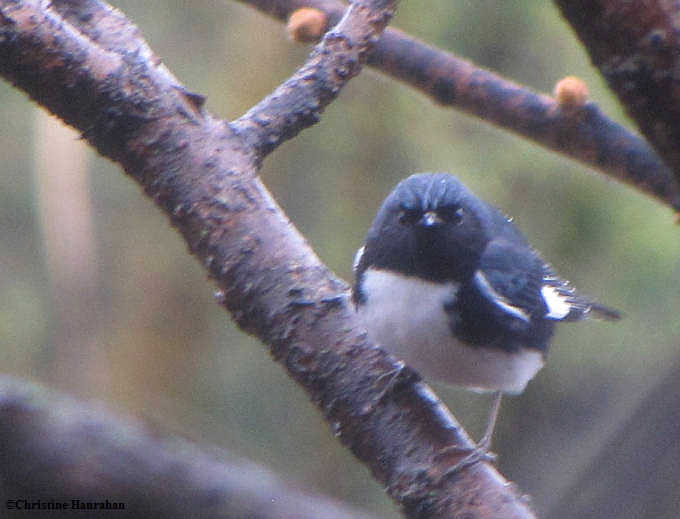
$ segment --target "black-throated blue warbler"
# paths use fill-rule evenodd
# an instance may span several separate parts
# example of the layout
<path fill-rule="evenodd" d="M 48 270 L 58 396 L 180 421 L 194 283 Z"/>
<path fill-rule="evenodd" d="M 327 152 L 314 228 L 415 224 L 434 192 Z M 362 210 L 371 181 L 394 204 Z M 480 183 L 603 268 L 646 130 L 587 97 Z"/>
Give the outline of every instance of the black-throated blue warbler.
<path fill-rule="evenodd" d="M 562 321 L 579 321 L 590 315 L 618 320 L 618 312 L 581 296 L 543 260 L 509 218 L 476 196 L 455 177 L 445 173 L 414 174 L 399 183 L 384 201 L 370 229 L 365 244 L 355 256 L 353 298 L 357 311 L 371 338 L 426 377 L 475 390 L 495 392 L 495 399 L 484 436 L 478 445 L 481 452 L 488 450 L 503 392 L 518 394 L 543 366 L 556 323 Z"/>

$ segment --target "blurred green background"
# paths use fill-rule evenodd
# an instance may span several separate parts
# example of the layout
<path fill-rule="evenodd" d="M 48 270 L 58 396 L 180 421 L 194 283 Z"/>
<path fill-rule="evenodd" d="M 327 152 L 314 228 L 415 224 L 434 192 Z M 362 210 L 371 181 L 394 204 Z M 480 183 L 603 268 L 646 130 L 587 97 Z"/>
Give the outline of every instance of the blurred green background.
<path fill-rule="evenodd" d="M 304 487 L 334 496 L 383 517 L 399 517 L 398 511 L 365 469 L 336 441 L 317 410 L 260 343 L 240 332 L 213 299 L 213 287 L 161 212 L 118 167 L 94 154 L 74 135 L 63 136 L 46 115 L 7 83 L 0 83 L 0 248 L 0 364 L 3 372 L 25 377 L 83 398 L 103 401 L 118 412 L 140 416 L 169 432 L 225 448 L 268 467 Z M 414 171 L 451 171 L 474 191 L 512 216 L 546 258 L 580 290 L 624 311 L 626 319 L 617 325 L 596 322 L 560 327 L 547 365 L 521 396 L 506 399 L 494 441 L 501 471 L 532 496 L 537 510 L 546 512 L 575 481 L 612 432 L 678 359 L 680 249 L 671 211 L 634 190 L 478 120 L 434 105 L 426 97 L 366 69 L 323 114 L 322 121 L 276 151 L 265 163 L 261 177 L 321 257 L 338 275 L 350 280 L 352 259 L 381 201 L 396 182 Z M 195 1 L 124 0 L 116 3 L 140 28 L 155 51 L 189 89 L 207 95 L 207 109 L 228 120 L 238 117 L 296 69 L 309 50 L 287 41 L 283 25 L 239 3 L 213 0 Z M 632 127 L 552 3 L 539 0 L 514 2 L 485 0 L 452 2 L 402 2 L 394 26 L 545 93 L 564 75 L 577 75 L 587 82 L 593 99 L 612 117 Z M 490 402 L 489 397 L 432 384 L 473 436 L 479 438 Z"/>

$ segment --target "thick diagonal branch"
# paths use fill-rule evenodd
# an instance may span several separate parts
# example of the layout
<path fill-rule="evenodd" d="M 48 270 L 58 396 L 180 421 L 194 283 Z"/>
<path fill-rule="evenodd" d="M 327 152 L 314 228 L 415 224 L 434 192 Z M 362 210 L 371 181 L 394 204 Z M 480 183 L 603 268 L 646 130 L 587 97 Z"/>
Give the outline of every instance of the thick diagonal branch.
<path fill-rule="evenodd" d="M 443 406 L 416 376 L 369 342 L 355 322 L 344 285 L 320 261 L 257 178 L 257 165 L 272 145 L 314 121 L 292 107 L 289 119 L 284 109 L 270 111 L 266 102 L 263 113 L 284 119 L 250 123 L 245 118 L 232 127 L 202 111 L 200 97 L 188 93 L 145 52 L 132 51 L 112 36 L 104 44 L 90 39 L 88 28 L 78 28 L 79 17 L 69 17 L 69 24 L 50 3 L 15 0 L 0 0 L 0 74 L 80 131 L 99 152 L 120 163 L 166 213 L 219 286 L 219 299 L 242 328 L 259 337 L 319 406 L 338 437 L 363 461 L 411 517 L 459 517 L 467 513 L 478 517 L 533 518 L 526 504 L 498 473 L 483 462 L 447 479 L 441 475 L 465 454 L 440 456 L 444 446 L 471 447 L 469 440 Z M 348 60 L 363 59 L 391 9 L 390 2 L 375 1 L 358 7 L 350 28 L 329 38 L 357 46 L 348 53 L 341 44 L 313 54 L 317 67 L 341 68 L 343 52 Z M 106 14 L 107 4 L 89 0 Z M 338 92 L 319 100 L 319 109 Z M 338 88 L 344 84 L 343 77 L 332 77 Z M 300 79 L 313 83 L 318 76 Z M 354 74 L 358 65 L 349 66 Z"/>

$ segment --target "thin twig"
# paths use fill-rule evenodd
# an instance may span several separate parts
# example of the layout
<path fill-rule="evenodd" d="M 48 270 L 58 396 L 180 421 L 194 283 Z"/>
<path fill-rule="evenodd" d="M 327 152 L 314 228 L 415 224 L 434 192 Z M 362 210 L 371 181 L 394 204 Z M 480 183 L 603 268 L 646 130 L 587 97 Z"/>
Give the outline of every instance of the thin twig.
<path fill-rule="evenodd" d="M 553 98 L 535 92 L 449 53 L 428 45 L 393 28 L 389 28 L 384 33 L 368 58 L 368 64 L 429 96 L 435 102 L 458 109 L 527 138 L 547 148 L 577 160 L 594 169 L 635 187 L 680 211 L 680 189 L 671 172 L 654 151 L 642 138 L 610 119 L 592 102 L 577 110 L 564 110 Z M 345 4 L 339 0 L 237 0 L 254 7 L 280 20 L 285 20 L 295 11 L 303 7 L 312 7 L 327 13 L 331 25 L 341 16 Z M 609 38 L 607 30 L 598 32 L 605 38 Z"/>
<path fill-rule="evenodd" d="M 318 122 L 320 114 L 330 102 L 334 100 L 347 82 L 358 74 L 366 58 L 366 54 L 394 14 L 394 2 L 375 2 L 384 5 L 381 9 L 374 10 L 368 7 L 370 2 L 354 2 L 334 28 L 325 34 L 320 44 L 316 46 L 306 63 L 270 95 L 248 111 L 245 115 L 233 122 L 231 126 L 259 156 L 263 157 L 275 149 L 282 141 L 292 138 L 300 131 Z"/>

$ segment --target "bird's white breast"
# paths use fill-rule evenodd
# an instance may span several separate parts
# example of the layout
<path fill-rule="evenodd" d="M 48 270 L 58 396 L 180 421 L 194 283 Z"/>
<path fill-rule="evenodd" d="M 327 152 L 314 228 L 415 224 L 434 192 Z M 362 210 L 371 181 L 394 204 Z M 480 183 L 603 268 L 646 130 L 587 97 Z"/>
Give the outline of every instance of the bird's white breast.
<path fill-rule="evenodd" d="M 543 355 L 538 351 L 526 348 L 513 352 L 507 352 L 499 349 L 468 345 L 455 339 L 449 324 L 450 320 L 443 305 L 454 300 L 459 285 L 452 282 L 443 285 L 393 273 L 369 268 L 363 274 L 363 289 L 366 299 L 358 309 L 359 315 L 371 339 L 417 370 L 425 377 L 481 391 L 501 390 L 506 392 L 517 393 L 523 391 L 527 383 L 543 367 Z"/>

